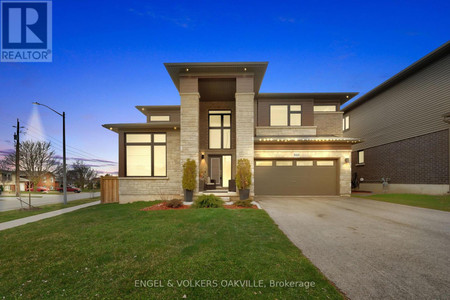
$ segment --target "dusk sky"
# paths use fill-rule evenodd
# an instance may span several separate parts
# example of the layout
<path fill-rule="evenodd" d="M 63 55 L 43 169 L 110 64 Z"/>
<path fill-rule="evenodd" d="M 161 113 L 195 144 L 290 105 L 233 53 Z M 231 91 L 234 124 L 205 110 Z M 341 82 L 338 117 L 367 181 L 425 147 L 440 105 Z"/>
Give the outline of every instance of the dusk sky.
<path fill-rule="evenodd" d="M 57 154 L 61 154 L 62 118 L 44 107 L 32 106 L 35 100 L 67 114 L 66 127 L 69 158 L 81 158 L 101 172 L 117 172 L 117 134 L 100 127 L 104 123 L 145 122 L 145 117 L 133 106 L 140 105 L 179 105 L 179 95 L 162 63 L 169 62 L 269 61 L 268 67 L 260 92 L 358 92 L 362 95 L 449 40 L 450 34 L 450 1 L 301 1 L 254 2 L 236 1 L 93 1 L 55 0 L 53 4 L 53 63 L 0 63 L 0 155 L 12 149 L 15 120 L 20 119 L 26 133 L 23 138 L 39 138 L 51 141 Z"/>

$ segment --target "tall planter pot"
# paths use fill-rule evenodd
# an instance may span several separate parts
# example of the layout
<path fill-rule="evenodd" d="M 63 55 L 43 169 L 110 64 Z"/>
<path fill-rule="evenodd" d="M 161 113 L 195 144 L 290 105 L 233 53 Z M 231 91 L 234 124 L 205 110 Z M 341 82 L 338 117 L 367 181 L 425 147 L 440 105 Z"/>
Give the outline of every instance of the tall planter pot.
<path fill-rule="evenodd" d="M 186 202 L 192 202 L 193 200 L 193 191 L 191 190 L 184 190 L 184 198 Z"/>
<path fill-rule="evenodd" d="M 250 189 L 239 189 L 239 196 L 240 200 L 244 200 L 249 199 L 250 191 Z"/>

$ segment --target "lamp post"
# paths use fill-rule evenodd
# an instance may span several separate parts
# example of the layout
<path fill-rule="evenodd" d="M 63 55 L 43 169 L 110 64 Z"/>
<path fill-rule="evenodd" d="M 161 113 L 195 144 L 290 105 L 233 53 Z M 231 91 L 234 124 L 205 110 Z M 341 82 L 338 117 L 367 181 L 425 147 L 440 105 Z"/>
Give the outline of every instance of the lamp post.
<path fill-rule="evenodd" d="M 66 151 L 65 132 L 65 112 L 61 113 L 60 113 L 48 106 L 37 102 L 33 102 L 33 104 L 38 105 L 40 105 L 46 107 L 59 115 L 63 118 L 63 184 L 64 200 L 64 204 L 67 204 L 67 182 L 66 163 Z"/>

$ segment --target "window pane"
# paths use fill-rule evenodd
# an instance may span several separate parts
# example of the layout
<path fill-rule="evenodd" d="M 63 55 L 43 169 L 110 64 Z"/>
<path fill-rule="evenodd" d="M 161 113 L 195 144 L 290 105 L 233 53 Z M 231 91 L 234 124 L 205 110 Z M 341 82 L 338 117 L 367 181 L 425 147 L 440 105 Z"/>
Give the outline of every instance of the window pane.
<path fill-rule="evenodd" d="M 293 164 L 293 162 L 291 161 L 276 161 L 276 166 L 292 166 Z"/>
<path fill-rule="evenodd" d="M 154 134 L 154 143 L 165 143 L 166 141 L 166 134 Z"/>
<path fill-rule="evenodd" d="M 272 166 L 272 161 L 257 161 L 255 162 L 256 166 Z"/>
<path fill-rule="evenodd" d="M 219 129 L 210 129 L 209 132 L 209 148 L 212 149 L 220 149 L 221 147 L 221 130 Z"/>
<path fill-rule="evenodd" d="M 350 116 L 346 116 L 345 119 L 345 128 L 346 130 L 350 128 L 349 117 Z"/>
<path fill-rule="evenodd" d="M 313 166 L 313 161 L 296 161 L 296 165 L 299 166 Z"/>
<path fill-rule="evenodd" d="M 336 110 L 336 106 L 334 105 L 316 105 L 318 106 L 314 106 L 314 111 L 317 112 L 335 112 Z"/>
<path fill-rule="evenodd" d="M 297 113 L 291 113 L 290 116 L 290 126 L 300 126 L 301 124 L 301 114 Z"/>
<path fill-rule="evenodd" d="M 226 149 L 230 149 L 231 147 L 231 130 L 229 129 L 224 129 L 223 132 L 223 148 Z"/>
<path fill-rule="evenodd" d="M 232 166 L 231 159 L 231 155 L 226 155 L 222 156 L 222 169 L 223 167 L 222 176 L 222 186 L 224 187 L 228 187 L 228 182 L 231 178 L 231 164 Z"/>
<path fill-rule="evenodd" d="M 221 116 L 219 115 L 210 115 L 209 118 L 209 126 L 212 127 L 221 127 Z"/>
<path fill-rule="evenodd" d="M 151 171 L 151 146 L 126 146 L 126 170 L 127 176 L 152 176 Z"/>
<path fill-rule="evenodd" d="M 231 116 L 229 115 L 224 115 L 223 118 L 223 126 L 226 127 L 231 127 Z"/>
<path fill-rule="evenodd" d="M 317 162 L 317 166 L 334 166 L 334 161 L 317 161 L 316 164 Z"/>
<path fill-rule="evenodd" d="M 290 111 L 294 111 L 298 112 L 301 111 L 301 105 L 291 105 L 290 107 Z"/>
<path fill-rule="evenodd" d="M 150 116 L 150 121 L 170 121 L 170 116 Z"/>
<path fill-rule="evenodd" d="M 231 114 L 231 110 L 211 110 L 213 111 L 209 111 L 209 114 Z"/>
<path fill-rule="evenodd" d="M 151 141 L 151 135 L 149 134 L 126 134 L 126 142 L 129 143 L 150 143 Z"/>
<path fill-rule="evenodd" d="M 364 163 L 364 151 L 359 151 L 358 154 L 358 163 Z"/>
<path fill-rule="evenodd" d="M 154 146 L 154 176 L 166 176 L 166 146 L 161 145 L 158 145 Z"/>
<path fill-rule="evenodd" d="M 275 106 L 274 105 L 270 106 L 270 125 L 273 126 L 286 126 L 288 125 L 287 118 L 288 106 L 286 105 L 281 106 L 279 105 Z"/>

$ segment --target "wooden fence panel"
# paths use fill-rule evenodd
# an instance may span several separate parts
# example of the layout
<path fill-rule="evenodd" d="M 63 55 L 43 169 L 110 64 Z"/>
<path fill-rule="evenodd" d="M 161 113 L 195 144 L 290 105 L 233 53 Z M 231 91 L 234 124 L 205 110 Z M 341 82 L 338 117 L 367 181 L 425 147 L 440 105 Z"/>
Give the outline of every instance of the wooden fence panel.
<path fill-rule="evenodd" d="M 118 203 L 119 201 L 119 184 L 118 177 L 114 176 L 102 176 L 101 179 L 101 203 Z"/>

